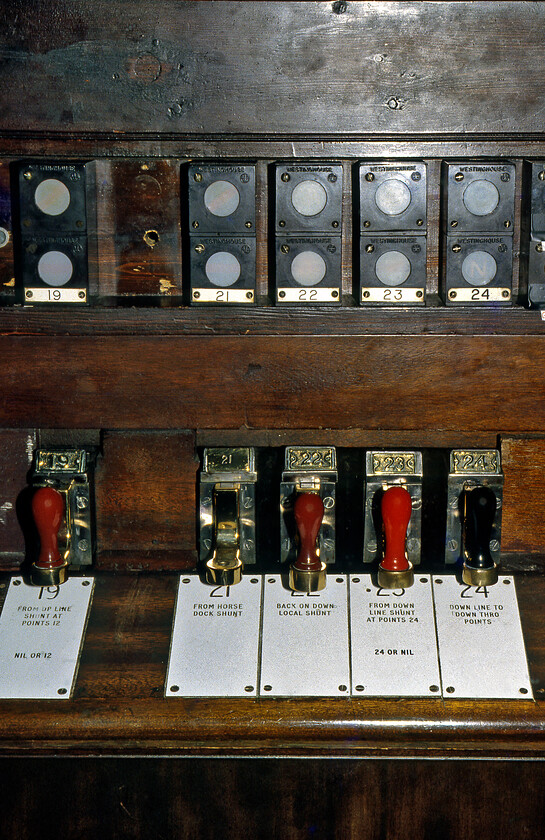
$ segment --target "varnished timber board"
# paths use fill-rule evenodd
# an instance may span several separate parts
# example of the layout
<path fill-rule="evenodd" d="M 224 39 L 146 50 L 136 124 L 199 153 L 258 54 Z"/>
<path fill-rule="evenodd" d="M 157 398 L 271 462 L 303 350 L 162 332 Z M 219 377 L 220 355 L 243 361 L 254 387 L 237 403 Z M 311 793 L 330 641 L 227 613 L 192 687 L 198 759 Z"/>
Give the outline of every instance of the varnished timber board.
<path fill-rule="evenodd" d="M 450 430 L 471 428 L 480 431 L 541 432 L 543 424 L 545 394 L 542 375 L 545 358 L 545 342 L 542 337 L 506 336 L 334 336 L 292 337 L 288 343 L 282 336 L 226 336 L 194 337 L 64 336 L 0 337 L 0 425 L 22 427 L 139 429 L 168 428 L 340 428 Z"/>
<path fill-rule="evenodd" d="M 260 132 L 281 133 L 294 129 L 317 135 L 335 132 L 399 133 L 426 132 L 520 133 L 541 131 L 545 96 L 542 86 L 544 3 L 538 3 L 404 2 L 387 4 L 371 2 L 228 2 L 210 3 L 157 0 L 151 9 L 145 0 L 124 3 L 122 14 L 113 14 L 107 0 L 37 5 L 29 0 L 18 0 L 4 9 L 0 25 L 2 37 L 0 53 L 11 83 L 5 89 L 0 124 L 11 131 L 81 132 L 90 130 L 156 132 Z"/>
<path fill-rule="evenodd" d="M 545 758 L 545 714 L 542 701 L 483 702 L 427 700 L 314 700 L 304 699 L 282 700 L 188 700 L 162 697 L 177 582 L 177 576 L 164 574 L 152 576 L 99 576 L 73 700 L 67 701 L 0 701 L 0 751 L 4 754 L 138 754 L 143 753 L 213 755 L 401 756 L 498 757 Z M 536 697 L 541 698 L 545 684 L 545 635 L 539 618 L 545 592 L 543 577 L 535 575 L 516 579 L 531 676 Z"/>

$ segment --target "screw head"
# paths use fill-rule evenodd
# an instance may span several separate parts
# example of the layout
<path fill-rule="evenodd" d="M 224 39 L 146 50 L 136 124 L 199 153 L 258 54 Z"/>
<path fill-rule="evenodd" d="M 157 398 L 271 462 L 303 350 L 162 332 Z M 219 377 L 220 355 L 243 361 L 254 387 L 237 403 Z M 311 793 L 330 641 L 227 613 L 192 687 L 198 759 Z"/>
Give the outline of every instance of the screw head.
<path fill-rule="evenodd" d="M 245 221 L 245 227 L 249 229 L 253 228 L 252 227 L 252 223 L 251 221 L 247 221 L 246 223 Z"/>
<path fill-rule="evenodd" d="M 418 219 L 416 222 L 417 226 L 423 226 L 423 221 L 422 219 Z"/>
<path fill-rule="evenodd" d="M 539 180 L 544 181 L 545 179 L 545 170 L 543 170 L 539 172 L 538 176 Z"/>
<path fill-rule="evenodd" d="M 284 182 L 288 182 L 291 180 L 291 176 L 286 172 L 283 172 L 281 176 L 281 180 Z"/>
<path fill-rule="evenodd" d="M 503 243 L 498 246 L 498 252 L 503 253 L 505 253 L 507 250 L 507 246 Z"/>
<path fill-rule="evenodd" d="M 197 221 L 193 221 L 192 223 L 192 227 L 195 229 L 197 229 L 199 226 L 199 222 Z"/>
<path fill-rule="evenodd" d="M 286 223 L 285 221 L 281 220 L 279 222 L 279 227 L 285 227 Z"/>
<path fill-rule="evenodd" d="M 78 296 L 80 299 L 84 299 L 85 297 L 85 293 L 84 291 L 80 291 L 79 293 L 78 291 Z"/>
<path fill-rule="evenodd" d="M 508 290 L 503 290 L 502 293 L 502 297 L 505 298 L 509 298 L 510 296 L 510 294 Z"/>
<path fill-rule="evenodd" d="M 339 226 L 339 222 L 335 220 L 335 221 L 332 222 L 332 227 L 334 228 L 338 228 Z"/>
<path fill-rule="evenodd" d="M 337 179 L 337 175 L 333 174 L 335 173 L 330 173 L 328 176 L 327 180 L 331 183 L 336 183 Z"/>
<path fill-rule="evenodd" d="M 504 222 L 504 227 L 507 229 L 511 228 L 512 224 L 511 221 L 507 220 L 505 221 Z"/>
<path fill-rule="evenodd" d="M 283 291 L 279 291 L 278 296 L 278 297 L 282 299 L 285 298 L 285 292 Z"/>
<path fill-rule="evenodd" d="M 194 291 L 193 294 L 193 298 L 195 299 L 199 299 L 200 297 L 200 292 L 198 291 Z"/>
<path fill-rule="evenodd" d="M 33 296 L 33 292 L 29 290 L 27 290 L 25 295 L 27 299 L 28 298 L 32 298 Z"/>
<path fill-rule="evenodd" d="M 290 247 L 286 244 L 282 244 L 280 249 L 283 254 L 288 254 L 290 251 Z"/>
<path fill-rule="evenodd" d="M 543 247 L 541 243 L 538 243 L 535 247 L 536 252 L 541 253 L 543 252 Z"/>
<path fill-rule="evenodd" d="M 454 180 L 458 182 L 464 180 L 464 174 L 461 172 L 457 172 L 454 176 Z"/>
<path fill-rule="evenodd" d="M 200 254 L 204 253 L 205 249 L 205 248 L 204 244 L 200 243 L 199 244 L 195 246 L 195 251 Z"/>
<path fill-rule="evenodd" d="M 457 227 L 458 226 L 458 222 L 457 220 L 453 220 L 450 222 L 450 226 L 453 228 Z"/>
<path fill-rule="evenodd" d="M 416 295 L 417 298 L 419 299 L 423 298 L 423 294 L 424 294 L 422 290 L 417 290 Z"/>
<path fill-rule="evenodd" d="M 198 172 L 197 171 L 194 175 L 194 181 L 197 182 L 202 182 L 203 178 L 202 173 Z"/>
<path fill-rule="evenodd" d="M 32 172 L 28 171 L 26 171 L 23 175 L 24 179 L 28 181 L 30 181 L 31 180 L 33 176 Z"/>
<path fill-rule="evenodd" d="M 339 292 L 336 290 L 332 290 L 331 294 L 332 298 L 333 298 L 337 299 L 339 296 Z"/>
<path fill-rule="evenodd" d="M 369 228 L 371 224 L 370 221 L 366 220 L 365 220 L 363 224 L 365 228 Z"/>
<path fill-rule="evenodd" d="M 371 182 L 375 180 L 375 176 L 373 173 L 369 172 L 367 174 L 366 172 L 365 179 L 366 181 Z"/>
<path fill-rule="evenodd" d="M 459 243 L 455 243 L 452 247 L 452 251 L 455 253 L 459 253 L 462 249 L 460 244 Z"/>
<path fill-rule="evenodd" d="M 246 297 L 248 300 L 252 300 L 253 298 L 253 292 L 249 291 L 246 293 Z"/>
<path fill-rule="evenodd" d="M 455 299 L 457 296 L 457 292 L 453 290 L 452 289 L 449 293 L 449 298 L 451 299 Z"/>
<path fill-rule="evenodd" d="M 364 291 L 362 296 L 366 299 L 370 297 L 370 292 L 368 291 Z"/>
<path fill-rule="evenodd" d="M 416 182 L 421 180 L 421 173 L 419 172 L 413 172 L 411 175 L 411 179 Z"/>
<path fill-rule="evenodd" d="M 367 253 L 373 253 L 375 249 L 375 246 L 371 244 L 367 244 L 365 247 L 366 254 Z"/>

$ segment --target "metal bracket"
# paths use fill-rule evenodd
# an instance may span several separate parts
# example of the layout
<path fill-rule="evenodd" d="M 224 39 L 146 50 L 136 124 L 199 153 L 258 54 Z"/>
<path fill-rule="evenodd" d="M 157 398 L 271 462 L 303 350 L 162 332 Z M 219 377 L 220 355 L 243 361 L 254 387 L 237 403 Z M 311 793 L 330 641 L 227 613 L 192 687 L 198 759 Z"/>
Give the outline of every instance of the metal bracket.
<path fill-rule="evenodd" d="M 382 524 L 380 514 L 380 502 L 384 491 L 395 485 L 401 485 L 410 493 L 412 504 L 412 513 L 407 532 L 406 548 L 408 560 L 414 565 L 420 564 L 421 555 L 422 475 L 422 453 L 415 451 L 367 451 L 366 456 L 366 483 L 364 517 L 364 540 L 363 563 L 369 563 L 382 560 Z"/>
<path fill-rule="evenodd" d="M 231 567 L 235 561 L 241 572 L 243 566 L 256 564 L 256 541 L 255 490 L 257 479 L 254 448 L 248 447 L 222 448 L 214 447 L 204 449 L 202 470 L 200 477 L 199 512 L 200 522 L 199 553 L 201 561 L 205 563 L 215 557 L 219 568 L 225 560 Z"/>
<path fill-rule="evenodd" d="M 335 447 L 287 446 L 285 452 L 285 466 L 280 487 L 281 562 L 294 562 L 297 556 L 296 529 L 293 514 L 293 508 L 297 494 L 303 492 L 316 492 L 322 499 L 325 511 L 318 539 L 320 560 L 328 565 L 335 562 L 335 513 L 337 472 Z"/>
<path fill-rule="evenodd" d="M 64 556 L 69 565 L 80 566 L 92 564 L 94 543 L 90 483 L 91 462 L 85 449 L 49 449 L 36 451 L 32 483 L 35 488 L 51 486 L 65 497 L 65 526 L 59 537 L 64 537 Z"/>
<path fill-rule="evenodd" d="M 460 502 L 463 491 L 486 485 L 496 494 L 496 510 L 490 543 L 490 553 L 495 563 L 499 565 L 501 541 L 501 510 L 504 478 L 501 468 L 500 454 L 498 450 L 471 449 L 452 450 L 450 456 L 450 469 L 448 480 L 447 525 L 445 548 L 445 564 L 453 564 L 462 562 L 462 528 Z"/>

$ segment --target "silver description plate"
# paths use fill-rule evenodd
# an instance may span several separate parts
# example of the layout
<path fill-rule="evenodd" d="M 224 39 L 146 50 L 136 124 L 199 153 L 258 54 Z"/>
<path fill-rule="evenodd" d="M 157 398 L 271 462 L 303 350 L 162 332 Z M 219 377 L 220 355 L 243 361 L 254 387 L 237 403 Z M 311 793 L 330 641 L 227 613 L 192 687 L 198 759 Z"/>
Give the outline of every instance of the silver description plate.
<path fill-rule="evenodd" d="M 458 582 L 455 576 L 432 576 L 443 691 L 444 698 L 507 699 L 532 699 L 532 695 L 514 581 L 512 576 L 500 576 L 495 586 L 474 588 Z"/>
<path fill-rule="evenodd" d="M 280 575 L 269 575 L 264 578 L 263 627 L 260 689 L 261 696 L 350 696 L 347 594 L 347 575 L 329 576 L 326 589 L 316 593 L 306 594 L 285 589 Z"/>
<path fill-rule="evenodd" d="M 429 575 L 416 576 L 414 585 L 408 589 L 386 590 L 373 585 L 371 575 L 350 575 L 351 648 L 352 654 L 352 692 L 354 696 L 441 696 L 441 689 L 433 609 L 431 582 Z"/>
<path fill-rule="evenodd" d="M 180 577 L 165 690 L 165 696 L 206 697 L 228 697 L 257 696 L 259 631 L 261 608 L 261 577 L 246 576 L 235 586 L 228 587 L 222 586 L 215 587 L 202 583 L 197 575 Z"/>
<path fill-rule="evenodd" d="M 0 699 L 69 699 L 73 689 L 94 586 L 93 578 L 70 578 L 60 586 L 43 587 L 27 586 L 20 576 L 11 579 L 0 619 Z"/>

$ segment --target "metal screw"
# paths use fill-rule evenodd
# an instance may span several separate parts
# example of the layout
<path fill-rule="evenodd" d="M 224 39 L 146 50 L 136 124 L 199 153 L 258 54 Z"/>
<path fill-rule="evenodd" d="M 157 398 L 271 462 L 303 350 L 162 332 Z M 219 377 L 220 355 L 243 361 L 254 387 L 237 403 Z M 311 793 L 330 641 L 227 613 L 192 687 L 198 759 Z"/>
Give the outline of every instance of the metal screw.
<path fill-rule="evenodd" d="M 423 221 L 422 219 L 418 219 L 416 223 L 418 227 L 423 225 Z"/>
<path fill-rule="evenodd" d="M 192 223 L 192 227 L 195 229 L 197 229 L 199 226 L 199 222 L 197 221 L 193 221 Z"/>
<path fill-rule="evenodd" d="M 89 547 L 89 543 L 87 540 L 83 539 L 78 542 L 78 549 L 83 552 L 87 551 Z"/>
<path fill-rule="evenodd" d="M 335 502 L 333 498 L 334 497 L 328 496 L 323 499 L 324 508 L 325 507 L 326 509 L 330 509 L 334 507 Z"/>
<path fill-rule="evenodd" d="M 451 299 L 455 299 L 457 296 L 457 292 L 453 290 L 452 289 L 449 293 L 449 298 Z"/>
<path fill-rule="evenodd" d="M 328 175 L 328 179 L 327 180 L 331 183 L 336 183 L 337 179 L 337 176 L 334 174 L 332 173 Z"/>
<path fill-rule="evenodd" d="M 458 226 L 458 221 L 456 220 L 452 220 L 450 224 L 452 228 L 453 227 L 454 228 Z"/>
<path fill-rule="evenodd" d="M 501 253 L 505 253 L 507 250 L 507 246 L 503 243 L 499 245 L 498 250 Z"/>
<path fill-rule="evenodd" d="M 252 227 L 252 223 L 251 221 L 247 221 L 245 224 L 245 227 L 249 229 Z"/>
<path fill-rule="evenodd" d="M 365 180 L 369 182 L 371 182 L 375 180 L 375 176 L 373 173 L 369 172 L 365 175 Z"/>
<path fill-rule="evenodd" d="M 26 171 L 23 176 L 27 181 L 29 181 L 31 180 L 33 176 L 32 172 L 28 171 Z"/>
<path fill-rule="evenodd" d="M 80 495 L 76 497 L 76 503 L 79 510 L 85 509 L 87 502 L 85 497 Z"/>
<path fill-rule="evenodd" d="M 541 243 L 538 243 L 535 247 L 536 252 L 541 253 L 543 252 L 543 247 Z"/>
<path fill-rule="evenodd" d="M 285 298 L 285 292 L 283 291 L 279 291 L 278 295 L 280 299 Z"/>
<path fill-rule="evenodd" d="M 449 550 L 449 551 L 453 552 L 457 550 L 458 546 L 458 542 L 456 540 L 452 539 L 450 541 L 449 539 L 447 546 Z"/>
<path fill-rule="evenodd" d="M 454 180 L 458 182 L 462 181 L 464 178 L 464 174 L 461 172 L 457 172 L 454 176 Z"/>
<path fill-rule="evenodd" d="M 205 249 L 205 248 L 204 244 L 200 243 L 199 244 L 195 246 L 195 251 L 200 254 L 204 253 Z"/>
<path fill-rule="evenodd" d="M 508 229 L 510 228 L 512 224 L 511 221 L 507 220 L 504 222 L 504 226 L 507 230 Z"/>
<path fill-rule="evenodd" d="M 369 245 L 366 245 L 365 250 L 367 253 L 373 253 L 375 249 L 375 246 L 371 244 L 367 244 Z"/>
<path fill-rule="evenodd" d="M 254 299 L 253 298 L 253 292 L 250 291 L 246 293 L 246 298 L 250 300 Z"/>
<path fill-rule="evenodd" d="M 459 253 L 462 249 L 460 244 L 459 243 L 455 243 L 452 247 L 452 251 L 455 253 Z"/>
<path fill-rule="evenodd" d="M 370 221 L 366 220 L 365 222 L 364 220 L 364 226 L 365 228 L 369 228 L 371 224 Z"/>
<path fill-rule="evenodd" d="M 417 290 L 416 295 L 416 297 L 420 299 L 423 298 L 423 294 L 424 294 L 422 290 Z"/>
<path fill-rule="evenodd" d="M 491 540 L 489 544 L 490 550 L 495 552 L 499 550 L 500 546 L 500 544 L 498 540 L 494 539 L 495 540 Z"/>
<path fill-rule="evenodd" d="M 5 246 L 8 243 L 9 239 L 9 232 L 4 228 L 0 228 L 0 248 Z"/>
<path fill-rule="evenodd" d="M 505 298 L 509 298 L 510 296 L 510 294 L 508 290 L 503 290 L 502 293 L 502 297 Z"/>
<path fill-rule="evenodd" d="M 545 171 L 540 171 L 538 175 L 539 180 L 544 181 L 545 179 Z"/>
<path fill-rule="evenodd" d="M 282 173 L 281 178 L 282 181 L 285 182 L 289 182 L 291 178 L 291 176 L 287 173 Z"/>
<path fill-rule="evenodd" d="M 26 298 L 32 298 L 33 296 L 33 292 L 29 290 L 27 291 L 26 292 Z"/>
<path fill-rule="evenodd" d="M 195 182 L 202 182 L 203 177 L 202 174 L 203 173 L 197 172 L 194 174 L 194 178 Z"/>
<path fill-rule="evenodd" d="M 285 227 L 286 223 L 286 222 L 282 220 L 280 221 L 279 222 L 279 227 Z"/>
<path fill-rule="evenodd" d="M 370 297 L 370 292 L 368 291 L 364 291 L 362 295 L 362 297 L 366 299 Z"/>
<path fill-rule="evenodd" d="M 85 299 L 85 293 L 84 291 L 80 291 L 79 293 L 78 291 L 78 297 L 81 299 Z"/>
<path fill-rule="evenodd" d="M 84 224 L 85 223 L 81 220 L 77 220 L 76 222 L 76 226 L 79 228 L 83 228 Z"/>
<path fill-rule="evenodd" d="M 338 228 L 339 226 L 339 222 L 337 221 L 333 221 L 332 223 L 332 227 L 334 228 Z"/>
<path fill-rule="evenodd" d="M 288 254 L 290 251 L 290 247 L 286 244 L 282 244 L 280 249 L 283 254 Z"/>
<path fill-rule="evenodd" d="M 334 297 L 335 299 L 339 297 L 339 292 L 336 290 L 332 290 L 331 294 L 333 299 Z"/>
<path fill-rule="evenodd" d="M 193 298 L 195 299 L 199 299 L 200 297 L 200 292 L 196 291 L 194 291 L 193 294 Z"/>
<path fill-rule="evenodd" d="M 421 173 L 417 172 L 413 172 L 411 175 L 411 179 L 416 182 L 420 180 L 421 180 Z"/>
<path fill-rule="evenodd" d="M 373 553 L 377 551 L 377 542 L 373 540 L 369 540 L 371 541 L 368 541 L 367 546 L 369 552 Z"/>

